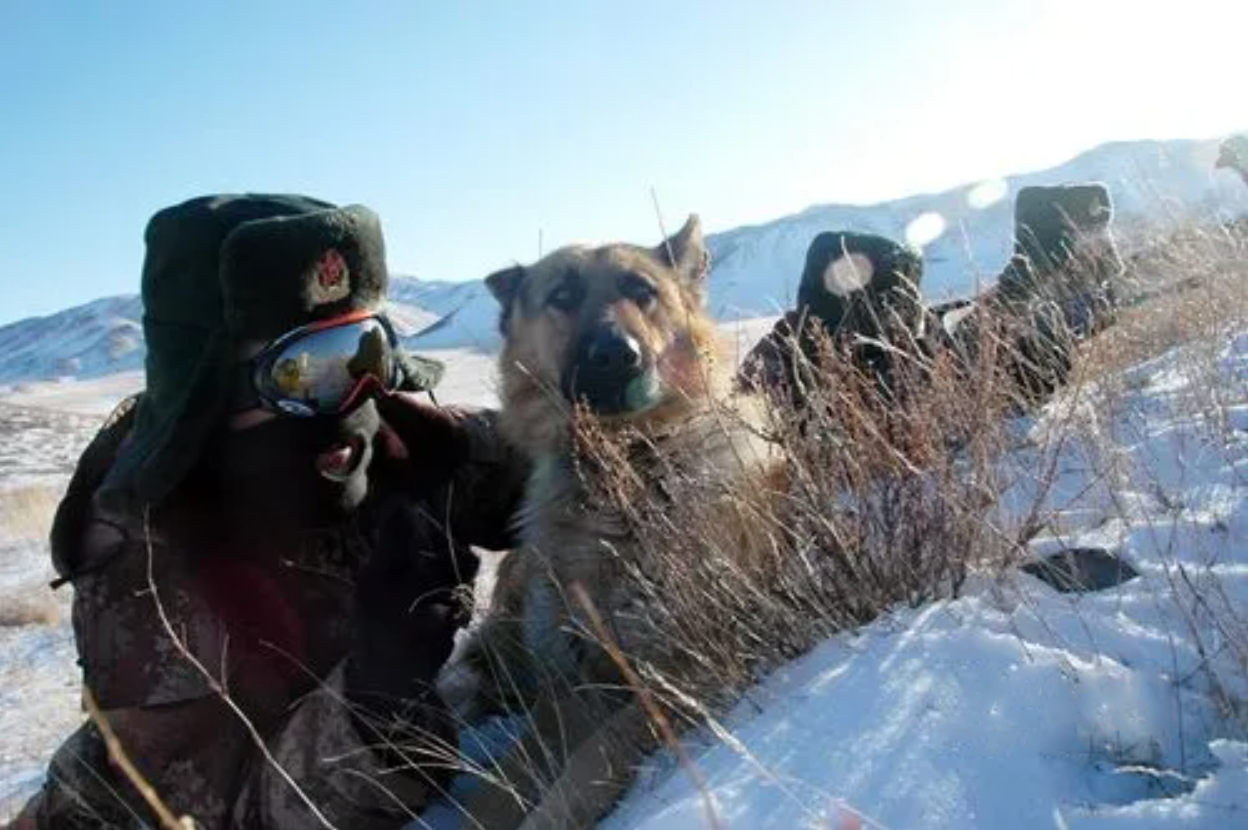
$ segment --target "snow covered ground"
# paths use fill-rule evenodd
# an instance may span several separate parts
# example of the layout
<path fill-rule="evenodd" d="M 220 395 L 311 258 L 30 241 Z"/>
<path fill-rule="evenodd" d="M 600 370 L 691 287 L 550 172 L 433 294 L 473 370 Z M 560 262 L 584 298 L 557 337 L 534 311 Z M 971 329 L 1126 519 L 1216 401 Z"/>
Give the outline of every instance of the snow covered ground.
<path fill-rule="evenodd" d="M 78 676 L 68 610 L 70 594 L 66 589 L 52 595 L 46 585 L 53 575 L 46 545 L 48 520 L 75 462 L 99 417 L 25 408 L 0 401 L 0 429 L 6 437 L 0 449 L 0 621 L 0 683 L 0 820 L 40 783 L 47 757 L 58 740 L 76 727 L 81 717 L 78 710 Z M 29 616 L 33 624 L 12 625 Z"/>
<path fill-rule="evenodd" d="M 1139 578 L 1099 593 L 1061 594 L 1021 572 L 1005 582 L 973 582 L 961 598 L 889 615 L 861 631 L 841 635 L 770 677 L 725 719 L 721 737 L 692 737 L 687 747 L 706 785 L 700 790 L 670 759 L 661 758 L 604 828 L 630 830 L 707 827 L 708 804 L 725 828 L 1075 828 L 1248 828 L 1248 746 L 1244 715 L 1248 691 L 1248 341 L 1248 331 L 1226 344 L 1210 377 L 1189 352 L 1175 351 L 1126 373 L 1117 394 L 1056 402 L 1029 428 L 1025 444 L 1006 461 L 1015 470 L 1035 469 L 1055 424 L 1070 412 L 1095 439 L 1062 447 L 1056 484 L 1043 496 L 1054 513 L 1054 533 L 1033 543 L 1037 556 L 1064 546 L 1101 546 L 1117 552 L 1142 573 Z M 1018 508 L 1037 496 L 1034 478 L 1024 476 L 1006 500 Z"/>
<path fill-rule="evenodd" d="M 1039 494 L 1033 477 L 1019 476 L 1005 503 L 1015 511 L 1041 496 L 1054 514 L 1046 535 L 1032 543 L 1037 557 L 1062 546 L 1089 545 L 1115 550 L 1142 574 L 1139 578 L 1096 594 L 1060 594 L 1021 572 L 1004 581 L 972 580 L 962 597 L 892 614 L 861 630 L 839 636 L 769 677 L 723 720 L 721 735 L 691 735 L 686 744 L 707 786 L 700 790 L 669 756 L 659 755 L 606 827 L 612 830 L 705 827 L 710 808 L 723 828 L 1248 827 L 1248 736 L 1244 732 L 1248 679 L 1248 331 L 1220 343 L 1212 361 L 1195 360 L 1190 350 L 1177 350 L 1125 373 L 1103 394 L 1055 402 L 1042 416 L 1019 427 L 1019 448 L 1004 462 L 1012 472 L 1034 471 L 1048 454 L 1055 425 L 1072 416 L 1089 439 L 1061 447 L 1054 485 Z M 0 819 L 38 786 L 45 757 L 78 720 L 72 641 L 65 617 L 58 623 L 0 627 Z M 58 414 L 57 410 L 97 413 L 107 408 L 107 392 L 85 382 L 27 389 L 0 402 L 9 438 L 0 462 L 3 492 L 62 482 L 95 417 Z M 46 548 L 27 520 L 0 526 L 0 605 L 46 579 Z M 468 351 L 453 353 L 443 400 L 487 402 L 494 394 L 490 358 Z M 13 404 L 48 407 L 39 418 Z M 749 343 L 765 324 L 757 324 L 740 336 Z"/>

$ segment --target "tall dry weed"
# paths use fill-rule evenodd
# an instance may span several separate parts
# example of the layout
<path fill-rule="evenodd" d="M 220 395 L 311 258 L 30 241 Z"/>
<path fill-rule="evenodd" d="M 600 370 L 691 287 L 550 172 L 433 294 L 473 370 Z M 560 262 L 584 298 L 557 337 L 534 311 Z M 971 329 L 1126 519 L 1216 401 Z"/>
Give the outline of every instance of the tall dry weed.
<path fill-rule="evenodd" d="M 723 707 L 777 664 L 797 657 L 834 632 L 863 624 L 901 603 L 910 606 L 957 593 L 972 568 L 998 569 L 1016 560 L 1024 545 L 1016 530 L 993 521 L 994 497 L 1006 486 L 998 460 L 1012 439 L 1006 419 L 1020 404 L 1009 374 L 1015 358 L 1002 331 L 987 323 L 977 329 L 976 359 L 969 362 L 951 350 L 932 354 L 909 346 L 895 350 L 888 383 L 856 364 L 825 337 L 812 357 L 799 359 L 800 406 L 787 395 L 770 396 L 761 423 L 738 424 L 731 408 L 716 413 L 728 430 L 756 429 L 771 443 L 780 461 L 764 485 L 729 468 L 710 478 L 703 469 L 681 470 L 665 460 L 663 445 L 626 432 L 607 432 L 586 421 L 578 437 L 588 501 L 617 515 L 636 544 L 623 564 L 635 602 L 615 622 L 630 631 L 624 641 L 647 645 L 628 656 L 657 695 L 691 723 Z M 741 459 L 747 469 L 756 459 Z"/>
<path fill-rule="evenodd" d="M 11 538 L 26 541 L 43 539 L 47 537 L 63 489 L 49 485 L 32 484 L 23 486 L 0 489 L 0 532 Z"/>
<path fill-rule="evenodd" d="M 23 546 L 46 540 L 61 492 L 54 486 L 36 484 L 0 490 L 0 533 L 8 543 Z M 60 606 L 45 584 L 39 584 L 8 589 L 0 595 L 0 627 L 15 627 L 29 625 L 54 625 L 60 618 Z"/>

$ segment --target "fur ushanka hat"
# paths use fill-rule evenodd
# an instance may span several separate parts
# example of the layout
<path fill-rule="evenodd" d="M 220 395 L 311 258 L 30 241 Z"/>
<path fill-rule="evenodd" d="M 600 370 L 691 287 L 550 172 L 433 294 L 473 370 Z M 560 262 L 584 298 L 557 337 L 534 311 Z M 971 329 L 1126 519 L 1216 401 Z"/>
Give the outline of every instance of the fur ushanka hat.
<path fill-rule="evenodd" d="M 854 334 L 872 338 L 886 337 L 885 329 L 896 323 L 917 334 L 921 325 L 923 309 L 919 288 L 923 269 L 922 259 L 917 251 L 880 235 L 845 231 L 829 231 L 817 235 L 809 245 L 798 291 L 798 309 L 820 321 L 831 336 Z"/>
<path fill-rule="evenodd" d="M 142 278 L 143 325 L 147 348 L 146 387 L 139 400 L 135 425 L 104 487 L 123 491 L 140 503 L 156 503 L 169 494 L 191 468 L 211 431 L 225 415 L 238 372 L 240 344 L 270 341 L 299 326 L 361 310 L 381 310 L 388 283 L 383 237 L 377 215 L 358 205 L 343 207 L 298 195 L 250 195 L 208 195 L 162 210 L 150 220 L 145 235 L 147 249 Z M 417 391 L 432 388 L 441 376 L 442 364 L 402 353 L 403 388 Z"/>

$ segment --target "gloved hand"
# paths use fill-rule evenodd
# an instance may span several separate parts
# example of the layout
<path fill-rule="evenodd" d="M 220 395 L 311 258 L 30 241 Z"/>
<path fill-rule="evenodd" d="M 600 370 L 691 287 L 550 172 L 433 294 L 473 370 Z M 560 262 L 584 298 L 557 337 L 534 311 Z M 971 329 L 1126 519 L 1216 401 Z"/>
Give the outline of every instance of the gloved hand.
<path fill-rule="evenodd" d="M 436 674 L 451 654 L 456 630 L 466 624 L 470 610 L 458 588 L 474 579 L 477 564 L 474 556 L 454 556 L 427 517 L 420 515 L 421 505 L 397 496 L 379 515 L 374 551 L 357 576 L 353 645 L 345 669 L 345 690 L 348 700 L 359 708 L 357 719 L 390 739 L 388 732 L 397 722 L 407 721 L 406 729 L 446 731 L 443 708 L 432 687 Z"/>
<path fill-rule="evenodd" d="M 424 402 L 412 393 L 397 392 L 378 397 L 376 403 L 383 424 L 378 436 L 383 443 L 383 457 L 400 478 L 399 486 L 410 493 L 425 493 L 449 480 L 469 456 L 469 438 L 462 419 L 455 410 Z"/>

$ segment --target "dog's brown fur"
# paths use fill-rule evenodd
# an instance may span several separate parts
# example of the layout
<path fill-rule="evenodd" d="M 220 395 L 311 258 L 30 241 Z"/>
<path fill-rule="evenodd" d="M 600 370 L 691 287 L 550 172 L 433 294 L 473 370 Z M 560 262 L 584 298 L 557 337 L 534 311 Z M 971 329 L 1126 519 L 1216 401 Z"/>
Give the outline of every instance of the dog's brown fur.
<path fill-rule="evenodd" d="M 608 435 L 627 430 L 663 458 L 642 473 L 649 488 L 663 487 L 664 469 L 697 470 L 729 500 L 736 487 L 768 486 L 775 469 L 773 450 L 756 429 L 762 413 L 756 401 L 728 394 L 729 385 L 716 367 L 717 333 L 703 305 L 707 258 L 697 217 L 691 217 L 682 230 L 654 249 L 624 244 L 560 249 L 531 266 L 500 271 L 486 281 L 502 305 L 502 430 L 532 459 L 534 469 L 519 522 L 524 547 L 508 556 L 499 570 L 492 609 L 453 675 L 471 677 L 477 696 L 459 709 L 470 717 L 501 708 L 526 707 L 533 723 L 529 734 L 496 771 L 505 784 L 489 785 L 468 805 L 469 825 L 492 828 L 587 827 L 608 810 L 631 778 L 632 767 L 659 741 L 649 717 L 622 682 L 620 666 L 601 645 L 605 636 L 630 660 L 657 661 L 663 651 L 652 630 L 639 626 L 626 568 L 646 565 L 642 551 L 612 508 L 592 500 L 592 478 L 603 471 L 579 460 L 574 436 L 586 411 L 568 399 L 563 381 L 581 334 L 607 319 L 636 340 L 658 380 L 658 392 L 643 410 L 593 418 L 597 427 Z M 742 557 L 757 555 L 762 542 L 744 521 L 724 528 Z M 603 632 L 590 621 L 595 613 L 606 624 Z"/>

